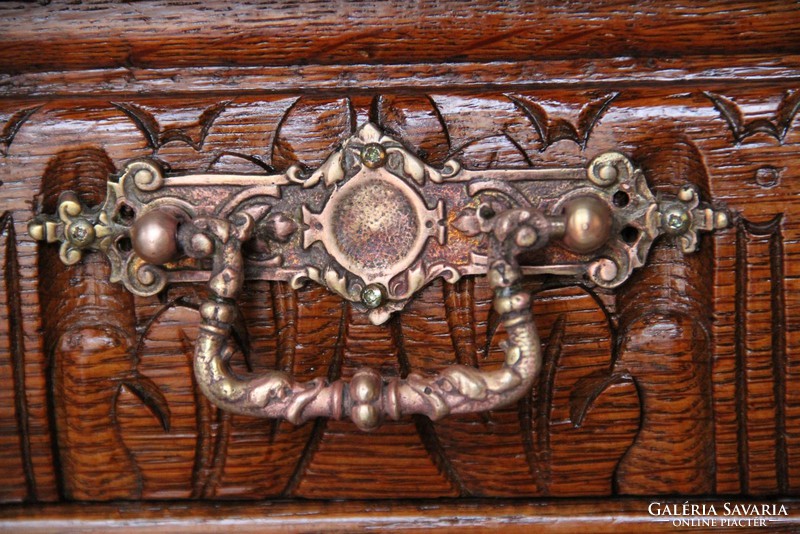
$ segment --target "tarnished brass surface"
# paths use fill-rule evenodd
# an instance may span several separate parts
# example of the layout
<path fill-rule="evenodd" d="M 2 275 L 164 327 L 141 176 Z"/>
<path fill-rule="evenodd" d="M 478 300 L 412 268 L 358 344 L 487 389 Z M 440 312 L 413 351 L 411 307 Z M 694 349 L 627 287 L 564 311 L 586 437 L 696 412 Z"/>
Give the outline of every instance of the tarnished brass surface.
<path fill-rule="evenodd" d="M 194 222 L 193 232 L 211 237 L 215 242 L 212 275 L 209 285 L 212 297 L 199 308 L 203 321 L 197 341 L 195 356 L 195 372 L 200 388 L 217 406 L 236 413 L 273 418 L 284 418 L 296 424 L 318 416 L 337 418 L 348 417 L 362 430 L 374 429 L 385 418 L 398 419 L 407 414 L 424 414 L 435 420 L 448 414 L 489 410 L 512 402 L 529 390 L 541 366 L 541 348 L 530 313 L 530 296 L 519 288 L 521 276 L 514 258 L 520 250 L 512 245 L 505 258 L 496 259 L 490 267 L 490 281 L 496 292 L 494 305 L 508 334 L 504 364 L 499 370 L 483 371 L 463 365 L 450 366 L 433 378 L 412 374 L 404 379 L 393 378 L 387 382 L 374 370 L 366 368 L 359 370 L 349 383 L 339 379 L 331 384 L 322 378 L 300 384 L 281 371 L 241 379 L 227 365 L 233 351 L 230 332 L 236 314 L 233 300 L 240 291 L 244 277 L 241 243 L 247 239 L 253 228 L 253 219 L 244 214 L 229 221 L 218 219 L 202 219 Z M 528 248 L 545 241 L 550 228 L 543 217 L 533 212 L 529 220 L 537 222 L 536 233 L 542 237 Z M 517 225 L 516 233 L 531 226 Z"/>
<path fill-rule="evenodd" d="M 79 261 L 84 250 L 104 251 L 112 265 L 111 277 L 138 295 L 154 295 L 170 283 L 208 281 L 211 296 L 200 308 L 203 321 L 196 346 L 195 371 L 200 388 L 218 406 L 237 413 L 285 419 L 297 423 L 316 417 L 350 418 L 363 430 L 375 428 L 382 420 L 419 412 L 435 420 L 447 414 L 490 410 L 514 401 L 529 390 L 541 366 L 540 344 L 530 314 L 530 297 L 518 284 L 524 274 L 546 273 L 582 279 L 585 283 L 610 288 L 623 283 L 634 269 L 643 266 L 653 241 L 664 233 L 678 240 L 684 253 L 697 248 L 697 232 L 728 226 L 728 214 L 702 203 L 695 188 L 686 185 L 673 196 L 655 197 L 642 173 L 626 156 L 613 152 L 598 155 L 583 168 L 565 168 L 467 170 L 451 159 L 439 170 L 429 167 L 410 151 L 370 123 L 365 125 L 311 173 L 294 166 L 275 176 L 197 174 L 167 177 L 153 160 L 130 162 L 117 181 L 109 182 L 105 204 L 89 209 L 72 192 L 62 194 L 56 216 L 40 215 L 28 225 L 32 238 L 61 243 L 60 257 L 67 265 Z M 494 305 L 509 336 L 502 368 L 488 372 L 460 365 L 447 368 L 432 379 L 415 375 L 387 381 L 372 369 L 361 369 L 350 382 L 316 379 L 303 384 L 280 372 L 240 378 L 227 365 L 233 351 L 230 332 L 236 313 L 235 302 L 245 278 L 290 281 L 296 288 L 310 279 L 351 301 L 376 324 L 383 322 L 436 276 L 453 283 L 462 276 L 486 274 L 496 292 Z M 241 244 L 251 242 L 256 255 L 245 258 Z"/>

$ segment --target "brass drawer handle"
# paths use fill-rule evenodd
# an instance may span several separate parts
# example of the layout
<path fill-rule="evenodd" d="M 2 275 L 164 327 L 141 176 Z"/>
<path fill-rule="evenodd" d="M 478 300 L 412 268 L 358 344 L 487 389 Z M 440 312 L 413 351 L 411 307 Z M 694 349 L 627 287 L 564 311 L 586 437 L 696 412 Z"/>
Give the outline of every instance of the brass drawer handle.
<path fill-rule="evenodd" d="M 687 184 L 674 196 L 653 196 L 644 175 L 627 157 L 614 151 L 598 155 L 584 167 L 470 170 L 451 159 L 439 170 L 426 165 L 399 142 L 367 123 L 311 173 L 295 166 L 275 175 L 190 174 L 166 176 L 153 160 L 136 160 L 127 165 L 117 181 L 109 181 L 105 203 L 89 209 L 71 191 L 61 195 L 56 215 L 38 215 L 28 226 L 34 239 L 61 243 L 60 256 L 67 265 L 79 261 L 84 250 L 105 252 L 112 265 L 111 278 L 138 295 L 153 295 L 170 283 L 208 281 L 209 296 L 200 309 L 202 322 L 195 348 L 194 370 L 201 389 L 217 406 L 235 413 L 289 420 L 297 424 L 315 417 L 351 418 L 360 429 L 376 428 L 384 418 L 398 419 L 407 414 L 423 414 L 435 420 L 448 414 L 491 410 L 511 403 L 529 391 L 541 366 L 541 349 L 530 309 L 531 297 L 520 284 L 524 274 L 552 273 L 605 287 L 616 287 L 644 263 L 653 241 L 664 233 L 676 237 L 685 253 L 697 249 L 697 232 L 728 226 L 728 214 L 700 202 L 697 191 Z M 372 369 L 360 369 L 349 381 L 318 378 L 302 384 L 281 371 L 240 378 L 228 366 L 233 350 L 230 333 L 236 312 L 235 301 L 246 278 L 290 281 L 295 288 L 312 279 L 352 302 L 378 325 L 436 276 L 453 283 L 463 275 L 487 274 L 495 291 L 494 306 L 508 335 L 503 367 L 489 372 L 454 364 L 433 377 L 385 378 Z M 241 248 L 250 241 L 261 254 L 246 258 Z"/>

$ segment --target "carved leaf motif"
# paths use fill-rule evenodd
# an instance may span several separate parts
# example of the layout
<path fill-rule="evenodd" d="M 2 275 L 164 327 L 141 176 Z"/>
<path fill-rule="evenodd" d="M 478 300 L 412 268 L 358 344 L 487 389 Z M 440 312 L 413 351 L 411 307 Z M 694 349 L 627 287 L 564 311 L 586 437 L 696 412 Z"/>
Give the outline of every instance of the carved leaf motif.
<path fill-rule="evenodd" d="M 139 105 L 128 102 L 112 102 L 112 104 L 130 118 L 145 137 L 149 146 L 154 152 L 159 150 L 164 145 L 173 141 L 179 141 L 185 143 L 197 151 L 201 149 L 214 122 L 230 103 L 230 101 L 224 101 L 210 105 L 201 112 L 197 120 L 193 123 L 162 127 L 153 112 Z"/>
<path fill-rule="evenodd" d="M 0 434 L 0 450 L 18 452 L 19 463 L 6 464 L 3 474 L 3 482 L 0 486 L 0 500 L 37 500 L 37 485 L 34 477 L 29 420 L 29 409 L 26 392 L 25 373 L 26 368 L 23 326 L 24 317 L 21 293 L 21 277 L 13 215 L 5 211 L 0 217 L 0 248 L 3 252 L 0 262 L 0 300 L 2 304 L 0 310 L 0 379 L 5 386 L 0 398 L 0 419 L 14 422 L 13 431 Z"/>
<path fill-rule="evenodd" d="M 582 108 L 579 114 L 577 128 L 577 133 L 580 140 L 579 144 L 585 148 L 590 134 L 592 130 L 605 112 L 619 94 L 618 92 L 612 92 L 589 102 Z"/>
<path fill-rule="evenodd" d="M 503 166 L 511 167 L 516 166 L 532 166 L 533 163 L 523 147 L 507 134 L 497 134 L 473 139 L 454 148 L 450 156 L 468 161 L 471 168 L 482 169 Z"/>
<path fill-rule="evenodd" d="M 230 101 L 222 101 L 207 108 L 202 112 L 198 120 L 198 124 L 200 127 L 200 132 L 199 139 L 193 143 L 190 138 L 187 142 L 198 150 L 201 148 L 211 128 L 218 117 L 226 108 L 230 103 Z M 181 130 L 176 130 L 175 139 L 185 140 L 184 136 L 187 135 Z M 172 130 L 168 130 L 165 134 L 162 144 L 170 140 L 169 135 L 172 135 Z"/>
<path fill-rule="evenodd" d="M 199 317 L 192 305 L 180 298 L 161 304 L 155 298 L 137 306 L 140 318 L 145 321 L 135 347 L 135 370 L 120 381 L 121 387 L 116 399 L 115 411 L 121 437 L 142 474 L 142 498 L 163 498 L 169 495 L 190 498 L 192 490 L 193 468 L 198 451 L 206 451 L 209 447 L 200 447 L 199 443 L 212 442 L 210 432 L 205 432 L 205 420 L 211 428 L 211 412 L 201 416 L 194 392 L 190 363 L 193 353 L 193 342 Z M 159 428 L 152 423 L 153 415 L 162 423 Z M 172 473 L 168 478 L 161 475 L 165 469 Z M 187 337 L 193 341 L 186 342 Z"/>
<path fill-rule="evenodd" d="M 445 162 L 450 151 L 450 140 L 447 125 L 434 99 L 429 96 L 411 96 L 381 95 L 373 99 L 370 112 L 370 120 L 404 141 L 408 147 L 416 150 L 418 156 L 436 169 Z"/>
<path fill-rule="evenodd" d="M 276 128 L 272 149 L 271 161 L 276 168 L 285 169 L 296 164 L 314 169 L 321 165 L 328 156 L 356 130 L 350 100 L 346 98 L 336 100 L 305 98 L 300 98 L 288 109 Z"/>
<path fill-rule="evenodd" d="M 402 349 L 399 355 L 402 372 L 420 372 L 426 376 L 448 369 L 456 362 L 469 367 L 469 371 L 497 369 L 506 357 L 498 346 L 501 336 L 497 336 L 488 354 L 484 350 L 487 312 L 492 308 L 493 291 L 484 277 L 466 277 L 454 285 L 437 279 L 415 296 L 393 324 L 392 332 Z M 460 495 L 482 495 L 507 496 L 532 493 L 533 489 L 525 460 L 519 432 L 518 408 L 512 407 L 483 413 L 449 415 L 433 423 L 425 417 L 415 421 L 420 438 L 436 468 Z M 499 465 L 487 458 L 484 446 L 488 432 L 493 434 L 493 452 L 508 460 Z M 464 402 L 470 402 L 465 395 Z"/>
<path fill-rule="evenodd" d="M 233 151 L 222 151 L 211 160 L 207 166 L 208 171 L 214 171 L 222 173 L 240 173 L 265 172 L 269 174 L 273 174 L 277 171 L 270 165 L 257 156 L 249 155 Z"/>
<path fill-rule="evenodd" d="M 118 102 L 112 102 L 113 105 L 122 111 L 130 118 L 145 137 L 149 147 L 155 151 L 160 147 L 159 138 L 160 126 L 152 113 L 132 103 Z"/>
<path fill-rule="evenodd" d="M 22 126 L 35 112 L 39 110 L 42 106 L 40 105 L 21 110 L 11 115 L 4 125 L 0 134 L 0 155 L 4 156 L 8 155 L 8 150 L 14 138 Z"/>
<path fill-rule="evenodd" d="M 156 384 L 147 377 L 137 373 L 131 378 L 122 380 L 120 385 L 126 388 L 138 398 L 150 411 L 158 420 L 165 432 L 169 432 L 170 428 L 170 411 L 168 403 L 164 395 Z"/>
<path fill-rule="evenodd" d="M 743 139 L 744 131 L 744 118 L 738 106 L 731 100 L 724 96 L 704 91 L 704 95 L 709 98 L 722 117 L 727 123 L 733 134 L 735 141 L 739 142 Z"/>
<path fill-rule="evenodd" d="M 135 336 L 131 294 L 120 285 L 109 283 L 109 263 L 97 254 L 90 254 L 77 266 L 65 267 L 58 257 L 56 248 L 42 247 L 39 254 L 42 325 L 49 343 L 54 426 L 59 442 L 70 444 L 61 450 L 64 495 L 78 500 L 100 500 L 141 498 L 141 474 L 136 461 L 126 449 L 120 432 L 112 431 L 119 421 L 112 409 L 120 381 L 131 376 L 133 369 L 132 355 Z M 105 151 L 91 146 L 63 151 L 50 158 L 42 182 L 42 203 L 45 210 L 54 210 L 61 190 L 74 190 L 86 204 L 95 205 L 102 201 L 106 180 L 116 169 Z M 152 415 L 145 413 L 147 424 L 152 427 Z M 137 399 L 136 405 L 146 412 Z"/>
<path fill-rule="evenodd" d="M 540 292 L 535 296 L 533 309 L 544 347 L 544 360 L 539 382 L 534 386 L 522 424 L 530 433 L 526 441 L 526 454 L 532 473 L 536 473 L 539 491 L 548 495 L 567 495 L 572 491 L 577 480 L 591 493 L 603 494 L 611 490 L 616 466 L 633 442 L 638 430 L 640 415 L 640 402 L 633 379 L 623 371 L 610 371 L 613 355 L 612 330 L 608 315 L 601 303 L 585 290 L 576 286 Z M 593 457 L 592 465 L 574 466 L 574 458 Z M 596 433 L 605 436 L 602 441 L 591 439 Z M 564 308 L 564 298 L 570 300 L 569 308 Z"/>
<path fill-rule="evenodd" d="M 508 98 L 518 106 L 529 120 L 541 139 L 540 151 L 544 151 L 548 147 L 554 143 L 563 140 L 569 140 L 578 144 L 581 148 L 585 148 L 592 130 L 612 101 L 620 94 L 614 91 L 591 101 L 582 107 L 578 117 L 577 126 L 562 118 L 551 118 L 542 106 L 534 102 L 530 98 L 519 95 L 508 94 Z"/>
<path fill-rule="evenodd" d="M 590 410 L 594 406 L 600 395 L 613 386 L 617 384 L 634 384 L 632 376 L 628 373 L 620 372 L 611 372 L 603 370 L 581 379 L 576 385 L 571 395 L 570 404 L 570 418 L 574 427 L 580 427 Z"/>
<path fill-rule="evenodd" d="M 547 145 L 545 147 L 562 140 L 570 140 L 575 142 L 580 145 L 582 144 L 581 136 L 575 126 L 568 122 L 562 119 L 554 119 L 551 123 L 548 129 Z"/>
<path fill-rule="evenodd" d="M 792 122 L 800 109 L 800 90 L 788 90 L 779 104 L 774 115 L 770 119 L 758 118 L 747 122 L 739 105 L 726 96 L 706 91 L 702 93 L 712 102 L 715 108 L 728 125 L 737 144 L 758 133 L 762 133 L 770 136 L 782 143 L 791 126 Z"/>
<path fill-rule="evenodd" d="M 507 97 L 519 107 L 530 121 L 539 136 L 542 143 L 542 149 L 546 148 L 550 143 L 550 137 L 547 113 L 541 106 L 529 100 L 517 95 L 509 94 Z"/>
<path fill-rule="evenodd" d="M 790 127 L 792 122 L 800 109 L 800 90 L 789 90 L 785 95 L 778 108 L 776 115 L 776 120 L 778 132 L 781 140 L 784 139 Z"/>

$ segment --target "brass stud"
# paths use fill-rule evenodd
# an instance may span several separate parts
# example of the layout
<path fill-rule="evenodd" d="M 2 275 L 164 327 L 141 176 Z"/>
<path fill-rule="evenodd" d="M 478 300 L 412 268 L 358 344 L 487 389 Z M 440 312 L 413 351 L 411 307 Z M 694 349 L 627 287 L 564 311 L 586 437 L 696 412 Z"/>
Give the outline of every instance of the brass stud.
<path fill-rule="evenodd" d="M 153 174 L 151 170 L 146 168 L 141 169 L 137 170 L 134 176 L 134 180 L 139 183 L 147 184 L 153 180 Z"/>
<path fill-rule="evenodd" d="M 579 253 L 586 253 L 594 251 L 604 245 L 610 236 L 612 221 L 610 210 L 607 205 L 597 197 L 588 196 L 576 198 L 568 202 L 565 207 L 565 231 L 563 239 L 565 245 L 572 250 Z"/>
<path fill-rule="evenodd" d="M 597 272 L 599 279 L 605 282 L 611 282 L 616 278 L 619 272 L 619 269 L 616 263 L 610 259 L 606 258 L 601 258 L 597 263 Z"/>
<path fill-rule="evenodd" d="M 598 177 L 604 183 L 609 184 L 614 183 L 618 176 L 618 172 L 617 167 L 610 163 L 606 163 L 601 165 L 600 165 L 596 172 Z"/>
<path fill-rule="evenodd" d="M 174 259 L 178 253 L 177 236 L 178 220 L 169 212 L 162 210 L 152 210 L 139 217 L 134 223 L 130 232 L 131 241 L 136 254 L 144 260 L 155 265 L 162 265 Z"/>
<path fill-rule="evenodd" d="M 726 228 L 729 224 L 729 218 L 726 212 L 722 211 L 716 211 L 714 214 L 714 227 L 717 229 L 721 229 Z"/>
<path fill-rule="evenodd" d="M 34 240 L 41 241 L 45 239 L 45 229 L 44 224 L 38 221 L 34 220 L 29 223 L 28 228 L 28 233 Z"/>
<path fill-rule="evenodd" d="M 678 199 L 683 202 L 690 202 L 694 197 L 694 190 L 690 187 L 686 186 L 681 188 L 678 194 Z"/>

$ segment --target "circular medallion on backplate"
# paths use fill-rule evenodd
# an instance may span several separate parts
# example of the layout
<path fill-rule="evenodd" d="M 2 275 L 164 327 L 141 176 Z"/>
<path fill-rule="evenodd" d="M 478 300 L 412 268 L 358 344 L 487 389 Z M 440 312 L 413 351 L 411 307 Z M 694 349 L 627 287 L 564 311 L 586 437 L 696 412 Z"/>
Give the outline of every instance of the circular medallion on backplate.
<path fill-rule="evenodd" d="M 336 200 L 332 218 L 337 226 L 333 237 L 339 250 L 355 268 L 370 272 L 388 269 L 400 262 L 412 252 L 419 231 L 419 218 L 406 192 L 383 180 L 361 180 L 352 187 L 343 190 Z"/>
<path fill-rule="evenodd" d="M 410 266 L 423 250 L 428 237 L 438 235 L 442 215 L 439 209 L 429 209 L 420 195 L 405 181 L 384 168 L 373 169 L 364 166 L 356 175 L 330 195 L 321 213 L 317 214 L 304 210 L 304 221 L 308 228 L 304 234 L 304 247 L 316 241 L 321 241 L 331 256 L 343 267 L 353 274 L 358 276 L 367 284 L 381 284 L 385 287 L 391 278 Z"/>

